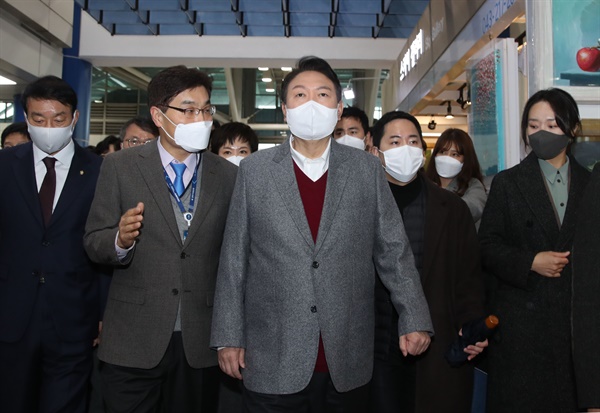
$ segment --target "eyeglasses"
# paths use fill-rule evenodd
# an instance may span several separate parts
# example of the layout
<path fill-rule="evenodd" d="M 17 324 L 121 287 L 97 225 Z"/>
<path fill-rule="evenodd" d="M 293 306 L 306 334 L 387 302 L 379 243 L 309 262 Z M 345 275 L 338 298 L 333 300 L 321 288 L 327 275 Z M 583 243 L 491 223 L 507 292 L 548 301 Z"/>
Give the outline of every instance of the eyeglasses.
<path fill-rule="evenodd" d="M 185 117 L 189 119 L 193 119 L 197 117 L 202 113 L 204 117 L 212 117 L 216 112 L 216 107 L 212 105 L 208 105 L 202 108 L 197 108 L 193 107 L 189 108 L 181 108 L 165 105 L 165 107 L 178 111 L 184 114 Z"/>
<path fill-rule="evenodd" d="M 144 145 L 154 141 L 156 139 L 147 139 L 145 140 L 135 137 L 131 138 L 129 138 L 125 140 L 130 146 L 133 146 Z"/>

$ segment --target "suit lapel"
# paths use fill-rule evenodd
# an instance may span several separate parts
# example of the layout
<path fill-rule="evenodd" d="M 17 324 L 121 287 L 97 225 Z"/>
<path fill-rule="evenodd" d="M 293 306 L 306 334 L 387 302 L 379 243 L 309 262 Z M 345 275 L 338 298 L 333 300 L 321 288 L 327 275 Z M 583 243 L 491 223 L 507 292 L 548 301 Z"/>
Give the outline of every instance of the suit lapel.
<path fill-rule="evenodd" d="M 295 175 L 293 163 L 290 152 L 289 139 L 285 143 L 280 145 L 273 158 L 273 166 L 271 169 L 271 175 L 276 188 L 280 195 L 286 208 L 292 219 L 305 241 L 311 248 L 315 247 L 310 230 L 299 191 Z"/>
<path fill-rule="evenodd" d="M 543 180 L 545 179 L 538 163 L 537 157 L 532 153 L 527 158 L 523 160 L 520 166 L 517 177 L 517 184 L 532 213 L 538 221 L 552 244 L 558 239 L 559 229 L 554 210 Z"/>
<path fill-rule="evenodd" d="M 332 142 L 329 163 L 326 192 L 318 233 L 316 245 L 316 253 L 320 249 L 324 241 L 338 210 L 338 205 L 342 197 L 349 174 L 350 164 L 346 162 L 347 154 L 340 150 L 337 143 Z"/>
<path fill-rule="evenodd" d="M 15 150 L 15 155 L 19 161 L 13 163 L 14 180 L 17 184 L 25 202 L 29 208 L 32 214 L 37 220 L 42 227 L 44 226 L 42 216 L 41 208 L 38 193 L 34 164 L 32 143 L 22 145 Z"/>
<path fill-rule="evenodd" d="M 174 213 L 168 188 L 165 181 L 162 163 L 156 142 L 152 144 L 144 146 L 140 152 L 136 160 L 139 172 L 145 181 L 148 189 L 155 201 L 173 235 L 181 245 L 181 238 Z"/>
<path fill-rule="evenodd" d="M 204 152 L 201 156 L 201 165 L 198 167 L 201 168 L 200 190 L 197 196 L 194 215 L 185 243 L 188 244 L 197 233 L 200 227 L 206 218 L 213 202 L 219 190 L 220 177 L 216 169 L 216 163 L 212 153 Z"/>
<path fill-rule="evenodd" d="M 81 194 L 81 188 L 86 186 L 93 175 L 90 170 L 89 159 L 81 152 L 85 150 L 75 143 L 75 149 L 65 183 L 61 192 L 60 197 L 54 210 L 50 222 L 50 227 L 61 218 L 61 217 Z"/>
<path fill-rule="evenodd" d="M 443 227 L 448 220 L 448 208 L 446 202 L 441 199 L 438 195 L 438 191 L 431 188 L 435 185 L 427 179 L 423 177 L 426 200 L 425 224 L 424 257 L 436 257 L 437 251 L 441 237 L 441 235 L 444 231 Z M 423 263 L 423 267 L 422 284 L 424 285 L 431 271 L 435 261 L 434 259 L 425 259 Z"/>

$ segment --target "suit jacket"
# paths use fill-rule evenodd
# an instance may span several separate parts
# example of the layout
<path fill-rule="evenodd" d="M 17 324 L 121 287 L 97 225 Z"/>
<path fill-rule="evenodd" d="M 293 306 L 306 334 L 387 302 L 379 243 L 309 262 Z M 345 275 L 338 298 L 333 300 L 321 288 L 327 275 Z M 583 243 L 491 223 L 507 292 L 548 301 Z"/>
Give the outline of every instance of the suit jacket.
<path fill-rule="evenodd" d="M 367 153 L 332 142 L 324 205 L 316 243 L 312 238 L 296 181 L 289 141 L 273 149 L 261 151 L 242 161 L 228 219 L 217 284 L 211 346 L 245 347 L 244 385 L 252 391 L 275 394 L 295 393 L 306 387 L 314 371 L 320 332 L 333 383 L 338 391 L 347 391 L 367 383 L 372 375 L 373 353 L 375 266 L 392 295 L 392 300 L 400 314 L 398 326 L 400 335 L 415 331 L 432 331 L 429 315 L 403 226 L 397 224 L 401 218 L 388 187 L 379 160 Z"/>
<path fill-rule="evenodd" d="M 470 362 L 458 368 L 451 367 L 443 357 L 448 347 L 458 337 L 457 333 L 464 323 L 471 321 L 484 315 L 484 297 L 478 241 L 472 216 L 466 204 L 455 194 L 439 187 L 420 173 L 426 198 L 423 256 L 423 267 L 421 280 L 436 334 L 426 353 L 414 359 L 416 364 L 415 412 L 453 411 L 460 412 L 470 411 L 473 382 L 473 367 Z M 396 349 L 398 338 L 392 329 L 394 322 L 388 296 L 377 289 L 376 357 L 391 363 L 395 358 L 388 353 L 393 350 L 396 357 L 403 358 Z"/>
<path fill-rule="evenodd" d="M 595 167 L 581 203 L 573 248 L 573 266 L 572 331 L 573 355 L 579 408 L 585 408 L 600 407 L 600 353 L 597 346 L 600 341 L 600 203 L 600 162 Z"/>
<path fill-rule="evenodd" d="M 83 246 L 84 227 L 92 200 L 102 159 L 75 144 L 75 151 L 65 184 L 55 208 L 48 229 L 44 225 L 35 176 L 32 142 L 9 149 L 0 151 L 0 280 L 0 340 L 7 342 L 16 342 L 22 337 L 28 325 L 39 288 L 44 288 L 56 330 L 60 338 L 66 341 L 91 340 L 97 336 L 102 303 L 101 294 L 103 280 L 85 253 Z"/>
<path fill-rule="evenodd" d="M 164 174 L 157 143 L 142 146 L 123 150 L 106 157 L 101 170 L 98 186 L 86 228 L 85 247 L 93 261 L 115 265 L 104 319 L 99 358 L 109 363 L 122 366 L 148 369 L 156 366 L 163 356 L 171 339 L 180 301 L 183 344 L 188 362 L 194 369 L 216 365 L 216 354 L 208 347 L 216 274 L 226 216 L 238 168 L 226 160 L 209 152 L 202 153 L 201 157 L 199 190 L 192 222 L 187 239 L 182 243 Z M 136 206 L 139 201 L 144 203 L 144 218 L 141 234 L 132 252 L 132 259 L 125 265 L 119 263 L 115 249 L 115 239 L 120 218 L 127 210 Z"/>
<path fill-rule="evenodd" d="M 537 158 L 533 153 L 518 165 L 497 175 L 494 180 L 483 215 L 479 232 L 484 270 L 493 276 L 495 283 L 492 294 L 492 310 L 501 321 L 491 341 L 489 351 L 488 411 L 492 412 L 540 410 L 553 411 L 575 411 L 575 394 L 570 340 L 571 328 L 571 299 L 572 265 L 568 264 L 557 278 L 544 277 L 530 270 L 536 254 L 543 251 L 570 251 L 582 197 L 589 178 L 589 172 L 580 166 L 574 158 L 570 157 L 570 181 L 568 201 L 562 225 L 559 227 Z"/>

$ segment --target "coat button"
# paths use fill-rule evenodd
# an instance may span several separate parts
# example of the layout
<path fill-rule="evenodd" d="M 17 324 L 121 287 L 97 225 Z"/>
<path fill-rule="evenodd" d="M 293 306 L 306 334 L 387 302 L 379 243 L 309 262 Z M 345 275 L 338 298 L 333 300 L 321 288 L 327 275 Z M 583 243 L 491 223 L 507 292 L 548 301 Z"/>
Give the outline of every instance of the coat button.
<path fill-rule="evenodd" d="M 181 259 L 185 259 L 187 256 L 185 252 L 182 252 L 180 256 Z"/>
<path fill-rule="evenodd" d="M 310 310 L 311 310 L 312 313 L 316 313 L 317 311 L 317 307 L 315 306 L 311 306 Z"/>
<path fill-rule="evenodd" d="M 45 247 L 47 247 L 51 245 L 51 243 L 50 242 L 45 240 L 45 241 L 42 242 L 42 246 Z"/>
<path fill-rule="evenodd" d="M 319 262 L 317 261 L 313 261 L 312 266 L 312 267 L 316 269 L 317 268 L 319 267 Z"/>
<path fill-rule="evenodd" d="M 174 295 L 178 295 L 179 292 L 178 289 L 172 289 L 172 294 Z"/>

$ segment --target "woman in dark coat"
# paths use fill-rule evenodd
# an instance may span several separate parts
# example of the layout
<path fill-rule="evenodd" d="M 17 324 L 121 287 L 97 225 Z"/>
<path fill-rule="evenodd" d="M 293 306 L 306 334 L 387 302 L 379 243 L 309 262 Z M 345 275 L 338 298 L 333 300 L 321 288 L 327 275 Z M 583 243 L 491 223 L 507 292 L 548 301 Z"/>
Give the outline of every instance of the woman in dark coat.
<path fill-rule="evenodd" d="M 401 412 L 469 412 L 472 398 L 473 367 L 470 362 L 456 368 L 450 366 L 443 356 L 447 348 L 456 338 L 463 324 L 483 316 L 483 288 L 480 268 L 479 247 L 474 222 L 467 205 L 455 194 L 438 187 L 420 171 L 426 147 L 418 121 L 412 115 L 402 112 L 390 112 L 382 117 L 375 126 L 373 143 L 381 151 L 380 155 L 392 193 L 400 210 L 428 304 L 435 333 L 427 352 L 418 357 L 401 355 L 398 345 L 398 316 L 391 303 L 389 294 L 381 282 L 377 282 L 375 294 L 376 302 L 375 359 L 371 391 L 371 413 Z M 487 341 L 476 346 L 467 346 L 467 352 L 472 358 L 487 346 Z M 406 157 L 410 158 L 410 162 L 396 162 Z"/>
<path fill-rule="evenodd" d="M 573 355 L 579 408 L 596 409 L 593 411 L 600 411 L 600 351 L 599 347 L 600 339 L 600 162 L 598 162 L 593 171 L 580 208 L 579 218 L 576 230 L 573 248 L 573 297 L 572 301 L 573 343 Z"/>
<path fill-rule="evenodd" d="M 533 152 L 518 165 L 497 175 L 493 182 L 483 216 L 479 232 L 484 270 L 493 276 L 495 283 L 492 293 L 492 310 L 500 319 L 498 330 L 491 340 L 489 350 L 488 393 L 487 412 L 575 412 L 577 404 L 571 350 L 571 297 L 572 270 L 570 253 L 581 199 L 590 174 L 566 153 L 581 126 L 576 102 L 569 94 L 559 89 L 548 89 L 536 93 L 528 101 L 524 109 L 521 126 L 522 136 Z"/>

